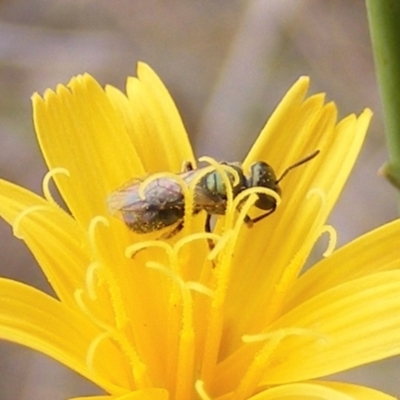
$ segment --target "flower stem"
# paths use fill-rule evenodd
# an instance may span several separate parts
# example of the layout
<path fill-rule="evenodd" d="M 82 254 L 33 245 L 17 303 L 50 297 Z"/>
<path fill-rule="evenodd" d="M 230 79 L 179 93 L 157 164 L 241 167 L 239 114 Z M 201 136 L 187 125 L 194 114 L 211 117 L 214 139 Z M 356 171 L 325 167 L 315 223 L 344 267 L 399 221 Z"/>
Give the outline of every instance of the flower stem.
<path fill-rule="evenodd" d="M 374 54 L 377 77 L 383 108 L 386 134 L 389 156 L 389 160 L 382 169 L 384 176 L 400 190 L 400 2 L 396 0 L 366 0 L 366 4 L 373 50 Z"/>

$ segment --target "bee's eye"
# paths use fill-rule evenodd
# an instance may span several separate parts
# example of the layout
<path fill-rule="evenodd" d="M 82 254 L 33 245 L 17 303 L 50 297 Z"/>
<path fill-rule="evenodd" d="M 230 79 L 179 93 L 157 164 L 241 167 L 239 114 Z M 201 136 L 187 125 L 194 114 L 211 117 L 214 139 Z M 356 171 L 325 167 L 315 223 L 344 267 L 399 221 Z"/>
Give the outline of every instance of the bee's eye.
<path fill-rule="evenodd" d="M 277 204 L 276 200 L 274 197 L 264 194 L 259 194 L 255 204 L 256 207 L 262 210 L 268 210 L 275 209 L 275 208 Z"/>
<path fill-rule="evenodd" d="M 261 187 L 270 188 L 275 191 L 276 183 L 277 179 L 274 171 L 271 166 L 264 162 L 260 161 L 253 164 L 251 168 L 251 175 L 249 178 L 250 183 L 248 187 L 257 187 L 257 186 Z"/>

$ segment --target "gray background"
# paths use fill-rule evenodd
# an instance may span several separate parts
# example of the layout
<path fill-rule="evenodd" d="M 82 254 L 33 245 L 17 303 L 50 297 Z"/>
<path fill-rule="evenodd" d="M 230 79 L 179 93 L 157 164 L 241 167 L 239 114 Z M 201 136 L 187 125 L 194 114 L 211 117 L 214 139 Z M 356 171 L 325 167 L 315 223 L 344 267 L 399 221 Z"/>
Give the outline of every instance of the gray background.
<path fill-rule="evenodd" d="M 137 60 L 143 60 L 154 68 L 169 88 L 178 105 L 198 156 L 208 154 L 218 159 L 235 160 L 242 159 L 277 102 L 300 74 L 312 76 L 312 92 L 324 91 L 339 104 L 341 116 L 360 111 L 367 106 L 374 110 L 374 120 L 360 158 L 331 219 L 338 232 L 340 245 L 365 232 L 396 217 L 395 190 L 375 173 L 386 158 L 381 111 L 375 78 L 364 5 L 362 0 L 302 0 L 217 1 L 173 0 L 2 0 L 0 4 L 0 176 L 39 192 L 42 178 L 46 170 L 36 143 L 31 118 L 30 96 L 34 92 L 66 82 L 75 74 L 90 71 L 103 85 L 109 83 L 123 89 L 127 75 L 134 74 Z M 30 400 L 63 399 L 70 396 L 101 393 L 75 374 L 41 355 L 16 345 L 0 342 L 0 399 L 5 400 Z M 23 243 L 14 238 L 8 225 L 0 222 L 0 275 L 27 282 L 46 291 L 50 291 L 38 267 Z M 366 384 L 400 396 L 399 363 L 396 358 L 344 373 L 335 378 Z M 317 246 L 317 255 L 326 245 L 324 237 Z"/>

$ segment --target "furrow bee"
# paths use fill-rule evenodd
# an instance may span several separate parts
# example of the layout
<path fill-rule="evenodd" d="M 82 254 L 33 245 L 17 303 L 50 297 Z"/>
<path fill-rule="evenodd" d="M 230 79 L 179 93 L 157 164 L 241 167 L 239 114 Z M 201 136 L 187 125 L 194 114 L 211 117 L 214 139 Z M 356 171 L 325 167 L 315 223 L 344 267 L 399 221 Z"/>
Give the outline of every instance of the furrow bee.
<path fill-rule="evenodd" d="M 228 196 L 227 190 L 231 190 L 233 199 L 246 189 L 257 187 L 270 189 L 281 196 L 281 189 L 279 184 L 286 175 L 293 169 L 311 160 L 319 154 L 319 150 L 315 150 L 312 154 L 289 166 L 278 179 L 273 169 L 270 165 L 263 161 L 256 162 L 251 166 L 249 175 L 245 174 L 239 163 L 220 163 L 229 167 L 225 173 L 230 185 L 228 189 L 219 171 L 213 170 L 204 174 L 200 179 L 198 174 L 202 169 L 193 169 L 191 163 L 186 163 L 184 172 L 177 174 L 180 179 L 175 180 L 170 177 L 150 179 L 140 192 L 140 188 L 146 178 L 132 180 L 109 195 L 107 202 L 110 213 L 121 219 L 132 231 L 142 234 L 158 231 L 165 228 L 174 226 L 173 230 L 165 237 L 171 237 L 182 229 L 185 213 L 185 197 L 181 181 L 188 186 L 196 179 L 193 197 L 193 214 L 203 211 L 207 212 L 206 231 L 210 231 L 210 220 L 213 215 L 225 215 Z M 244 222 L 250 227 L 274 212 L 277 205 L 276 200 L 273 196 L 263 193 L 257 193 L 258 197 L 254 204 L 255 207 L 265 212 L 255 218 L 246 216 Z"/>

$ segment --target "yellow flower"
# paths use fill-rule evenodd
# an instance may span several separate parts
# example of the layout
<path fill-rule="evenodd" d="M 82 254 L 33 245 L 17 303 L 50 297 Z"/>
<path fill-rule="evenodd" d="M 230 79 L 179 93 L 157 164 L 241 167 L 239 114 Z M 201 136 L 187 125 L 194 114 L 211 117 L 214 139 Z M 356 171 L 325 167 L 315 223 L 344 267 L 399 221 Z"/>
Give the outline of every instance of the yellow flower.
<path fill-rule="evenodd" d="M 305 399 L 393 399 L 381 392 L 352 384 L 315 380 L 321 377 L 400 353 L 400 247 L 398 243 L 400 220 L 386 225 L 333 252 L 334 232 L 325 222 L 346 180 L 359 152 L 371 115 L 368 109 L 358 117 L 351 115 L 337 123 L 335 104 L 324 104 L 323 93 L 305 98 L 309 79 L 301 77 L 283 98 L 243 163 L 244 172 L 255 161 L 264 160 L 271 164 L 279 175 L 290 165 L 318 149 L 321 153 L 312 160 L 290 172 L 282 182 L 282 201 L 275 212 L 250 228 L 243 223 L 246 214 L 259 215 L 251 204 L 258 195 L 249 196 L 238 214 L 232 201 L 228 201 L 225 217 L 220 218 L 213 232 L 204 232 L 204 212 L 192 216 L 193 202 L 187 201 L 184 230 L 169 239 L 164 239 L 158 230 L 144 236 L 135 233 L 108 212 L 106 200 L 110 193 L 134 177 L 157 172 L 179 173 L 184 161 L 196 162 L 183 125 L 173 102 L 160 80 L 148 66 L 140 63 L 137 78 L 128 78 L 126 96 L 111 86 L 103 90 L 89 74 L 73 78 L 69 84 L 33 97 L 35 128 L 49 171 L 44 180 L 44 198 L 8 182 L 0 181 L 0 213 L 31 249 L 58 297 L 53 298 L 27 285 L 6 279 L 0 279 L 0 337 L 35 349 L 54 358 L 103 388 L 107 395 L 92 398 L 176 400 L 205 399 L 234 400 Z M 326 230 L 331 236 L 330 254 L 306 272 L 301 274 L 305 262 L 317 239 Z M 51 197 L 49 179 L 54 179 L 68 207 L 68 212 L 59 207 Z M 173 177 L 167 173 L 163 179 L 168 184 Z"/>

